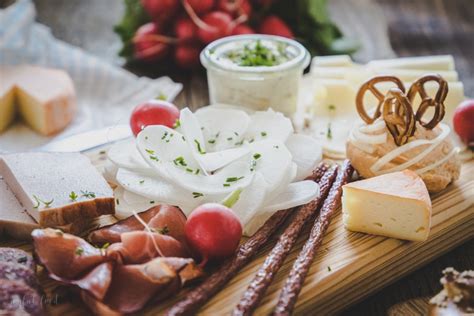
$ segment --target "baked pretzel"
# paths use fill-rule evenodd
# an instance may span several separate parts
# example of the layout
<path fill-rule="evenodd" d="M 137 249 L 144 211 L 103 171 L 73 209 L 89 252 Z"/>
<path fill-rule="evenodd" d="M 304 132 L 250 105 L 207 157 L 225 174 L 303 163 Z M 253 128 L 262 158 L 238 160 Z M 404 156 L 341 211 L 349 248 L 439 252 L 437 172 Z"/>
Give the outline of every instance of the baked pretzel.
<path fill-rule="evenodd" d="M 373 123 L 377 118 L 381 116 L 381 108 L 385 98 L 385 96 L 375 85 L 382 82 L 391 82 L 395 84 L 400 91 L 405 92 L 405 88 L 401 80 L 394 76 L 377 76 L 370 79 L 361 86 L 357 94 L 356 99 L 356 107 L 359 114 L 362 119 L 368 124 Z M 365 109 L 364 102 L 364 96 L 367 91 L 371 91 L 378 101 L 378 103 L 374 113 L 372 117 L 368 115 Z"/>
<path fill-rule="evenodd" d="M 395 143 L 399 146 L 407 143 L 410 137 L 414 134 L 415 128 L 415 118 L 410 101 L 402 90 L 397 88 L 392 88 L 387 93 L 383 102 L 383 118 L 387 127 L 394 139 Z"/>
<path fill-rule="evenodd" d="M 443 118 L 445 114 L 445 109 L 444 102 L 447 96 L 448 90 L 448 83 L 440 75 L 434 74 L 430 74 L 422 77 L 415 81 L 408 90 L 407 97 L 414 108 L 414 100 L 417 94 L 419 94 L 421 98 L 421 102 L 416 111 L 415 118 L 421 125 L 427 129 L 433 129 Z M 438 82 L 438 89 L 434 98 L 430 97 L 426 92 L 425 85 L 428 82 Z M 430 107 L 434 107 L 434 114 L 430 121 L 426 122 L 422 122 L 422 118 L 428 109 Z"/>

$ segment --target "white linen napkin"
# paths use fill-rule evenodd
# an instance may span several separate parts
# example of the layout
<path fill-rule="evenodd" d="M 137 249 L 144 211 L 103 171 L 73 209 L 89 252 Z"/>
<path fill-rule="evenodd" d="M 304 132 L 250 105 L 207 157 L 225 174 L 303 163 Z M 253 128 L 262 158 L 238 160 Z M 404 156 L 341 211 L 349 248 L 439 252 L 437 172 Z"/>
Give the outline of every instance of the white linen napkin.
<path fill-rule="evenodd" d="M 0 135 L 0 152 L 13 152 L 29 150 L 47 143 L 70 135 L 123 123 L 128 123 L 130 113 L 136 105 L 161 94 L 169 100 L 173 100 L 182 88 L 182 84 L 173 82 L 169 77 L 162 77 L 155 79 L 135 76 L 127 71 L 103 61 L 76 47 L 55 38 L 47 27 L 34 21 L 36 14 L 34 5 L 31 0 L 18 0 L 12 5 L 0 11 L 0 64 L 6 65 L 27 64 L 33 64 L 62 69 L 68 72 L 74 83 L 77 96 L 78 112 L 72 123 L 62 132 L 52 137 L 45 137 L 37 134 L 21 122 L 16 123 Z"/>

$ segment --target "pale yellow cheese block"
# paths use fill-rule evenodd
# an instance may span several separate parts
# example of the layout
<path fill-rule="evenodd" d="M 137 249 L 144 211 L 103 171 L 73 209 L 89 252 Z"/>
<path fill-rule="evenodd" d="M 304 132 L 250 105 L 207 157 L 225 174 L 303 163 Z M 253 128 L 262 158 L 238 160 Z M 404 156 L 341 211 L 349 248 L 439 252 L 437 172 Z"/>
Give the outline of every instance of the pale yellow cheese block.
<path fill-rule="evenodd" d="M 22 65 L 18 66 L 0 66 L 0 132 L 4 131 L 13 121 L 17 115 L 29 126 L 38 133 L 45 135 L 52 135 L 64 129 L 72 120 L 76 111 L 76 99 L 74 87 L 71 79 L 67 73 L 61 70 L 27 65 Z"/>
<path fill-rule="evenodd" d="M 343 186 L 343 194 L 342 201 L 344 225 L 348 230 L 414 241 L 423 241 L 428 238 L 431 224 L 431 201 L 426 187 L 422 179 L 415 173 L 409 170 L 405 170 L 351 183 Z"/>

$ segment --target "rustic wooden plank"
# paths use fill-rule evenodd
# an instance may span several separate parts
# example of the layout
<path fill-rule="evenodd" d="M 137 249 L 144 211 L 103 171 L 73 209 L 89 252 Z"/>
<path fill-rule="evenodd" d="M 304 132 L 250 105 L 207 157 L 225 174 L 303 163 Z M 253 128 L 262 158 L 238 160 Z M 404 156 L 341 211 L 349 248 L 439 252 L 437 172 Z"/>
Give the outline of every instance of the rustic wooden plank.
<path fill-rule="evenodd" d="M 430 261 L 474 236 L 474 178 L 474 160 L 463 164 L 461 179 L 440 194 L 433 196 L 433 213 L 430 237 L 427 241 L 418 243 L 371 235 L 350 232 L 344 229 L 340 210 L 333 220 L 324 239 L 322 246 L 312 265 L 295 309 L 295 314 L 328 314 L 337 313 L 355 302 L 359 301 L 395 280 L 404 276 Z M 263 251 L 250 263 L 219 293 L 200 311 L 204 314 L 227 314 L 236 305 L 249 282 L 264 260 L 271 245 L 267 245 Z M 268 314 L 275 305 L 281 287 L 306 238 L 307 232 L 301 236 L 268 290 L 255 314 Z M 53 307 L 49 305 L 48 310 L 52 315 L 80 315 L 86 313 L 85 307 L 77 301 Z M 185 290 L 179 296 L 158 306 L 150 306 L 144 310 L 144 315 L 155 315 L 181 297 L 187 295 Z M 40 280 L 51 298 L 58 283 L 49 279 L 45 272 L 40 272 Z M 11 241 L 0 243 L 3 246 L 16 246 L 31 252 L 32 246 L 26 243 Z M 88 155 L 99 168 L 104 161 L 104 154 L 95 152 Z M 98 223 L 107 224 L 114 221 L 113 216 L 105 216 L 98 220 L 92 227 Z M 426 300 L 422 300 L 415 308 L 422 308 Z M 403 310 L 409 307 L 397 306 Z"/>

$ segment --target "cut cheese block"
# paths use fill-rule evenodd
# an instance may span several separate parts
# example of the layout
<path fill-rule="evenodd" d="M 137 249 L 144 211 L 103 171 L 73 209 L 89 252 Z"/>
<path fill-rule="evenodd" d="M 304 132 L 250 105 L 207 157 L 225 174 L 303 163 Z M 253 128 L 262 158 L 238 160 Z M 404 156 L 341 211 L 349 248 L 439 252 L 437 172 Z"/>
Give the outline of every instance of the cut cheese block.
<path fill-rule="evenodd" d="M 91 163 L 88 158 L 78 153 L 19 153 L 0 156 L 0 171 L 9 187 L 19 201 L 31 216 L 43 227 L 55 227 L 83 222 L 104 214 L 113 214 L 115 210 L 113 192 L 105 180 Z"/>
<path fill-rule="evenodd" d="M 409 170 L 405 170 L 351 183 L 343 186 L 343 195 L 342 200 L 344 225 L 348 230 L 408 240 L 423 241 L 427 239 L 429 234 L 431 221 L 431 201 L 425 184 L 417 174 Z"/>
<path fill-rule="evenodd" d="M 74 87 L 71 79 L 67 73 L 61 70 L 44 68 L 26 65 L 19 66 L 0 66 L 0 133 L 4 130 L 14 121 L 15 117 L 20 116 L 23 121 L 34 130 L 39 133 L 45 135 L 52 135 L 64 129 L 72 120 L 76 111 L 76 100 Z"/>
<path fill-rule="evenodd" d="M 22 205 L 18 201 L 6 184 L 3 178 L 0 178 L 0 236 L 4 235 L 4 234 L 12 237 L 16 239 L 28 239 L 31 233 L 35 228 L 39 228 L 39 226 L 35 220 L 30 216 L 26 212 Z"/>

